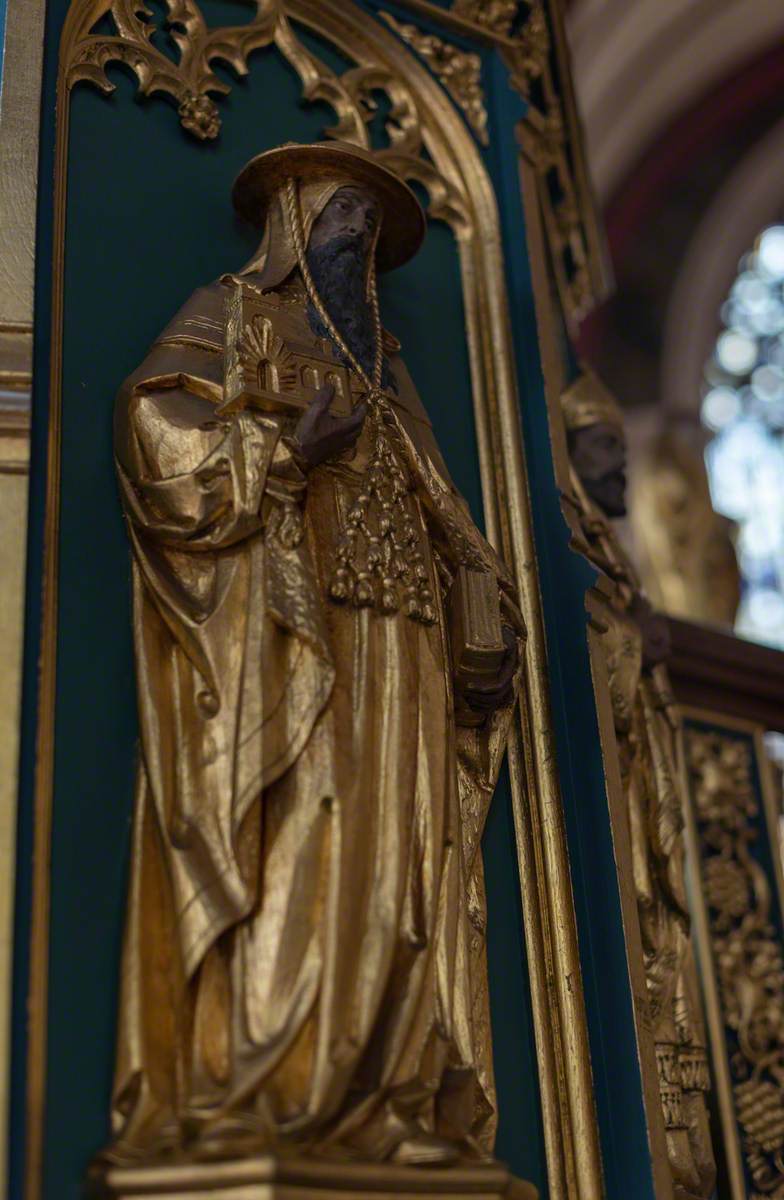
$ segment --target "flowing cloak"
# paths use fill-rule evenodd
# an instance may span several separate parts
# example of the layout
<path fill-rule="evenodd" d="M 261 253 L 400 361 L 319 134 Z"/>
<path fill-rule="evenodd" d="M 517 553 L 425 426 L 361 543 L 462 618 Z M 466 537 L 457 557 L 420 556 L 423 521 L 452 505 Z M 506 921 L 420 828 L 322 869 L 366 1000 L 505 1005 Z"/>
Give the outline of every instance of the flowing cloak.
<path fill-rule="evenodd" d="M 480 730 L 456 727 L 445 599 L 449 578 L 461 561 L 495 574 L 507 623 L 524 635 L 507 571 L 474 526 L 441 461 L 428 420 L 398 355 L 390 360 L 398 384 L 393 432 L 412 487 L 409 496 L 437 603 L 435 625 L 331 603 L 326 594 L 342 517 L 357 494 L 368 449 L 364 432 L 353 456 L 301 475 L 287 437 L 292 418 L 252 411 L 220 417 L 225 279 L 194 294 L 120 391 L 114 421 L 117 469 L 133 554 L 134 629 L 141 736 L 113 1110 L 114 1152 L 119 1158 L 174 1149 L 215 1129 L 242 1127 L 269 1148 L 283 1144 L 382 1158 L 414 1127 L 449 1136 L 476 1154 L 492 1151 L 495 1117 L 485 959 L 485 908 L 480 839 L 507 732 L 511 709 L 500 710 Z M 322 358 L 333 352 L 308 330 L 302 291 L 285 299 Z"/>

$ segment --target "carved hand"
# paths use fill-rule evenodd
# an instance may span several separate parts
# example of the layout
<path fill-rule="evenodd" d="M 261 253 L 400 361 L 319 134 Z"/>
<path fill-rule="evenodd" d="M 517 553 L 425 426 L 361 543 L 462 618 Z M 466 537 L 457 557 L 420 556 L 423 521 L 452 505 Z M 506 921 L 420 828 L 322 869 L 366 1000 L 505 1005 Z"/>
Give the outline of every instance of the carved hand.
<path fill-rule="evenodd" d="M 325 384 L 320 390 L 300 419 L 294 432 L 294 439 L 300 454 L 309 469 L 338 456 L 354 445 L 361 431 L 368 411 L 365 403 L 357 405 L 349 416 L 343 417 L 332 416 L 328 411 L 334 394 L 334 386 Z"/>
<path fill-rule="evenodd" d="M 506 650 L 505 658 L 496 678 L 487 685 L 466 687 L 461 696 L 471 709 L 480 713 L 489 714 L 512 701 L 514 690 L 514 679 L 519 663 L 517 639 L 513 630 L 507 626 L 503 626 L 503 639 Z"/>
<path fill-rule="evenodd" d="M 665 616 L 655 611 L 647 598 L 641 594 L 636 594 L 633 600 L 629 611 L 641 630 L 643 645 L 643 663 L 646 668 L 651 669 L 669 658 L 671 650 L 670 635 Z"/>

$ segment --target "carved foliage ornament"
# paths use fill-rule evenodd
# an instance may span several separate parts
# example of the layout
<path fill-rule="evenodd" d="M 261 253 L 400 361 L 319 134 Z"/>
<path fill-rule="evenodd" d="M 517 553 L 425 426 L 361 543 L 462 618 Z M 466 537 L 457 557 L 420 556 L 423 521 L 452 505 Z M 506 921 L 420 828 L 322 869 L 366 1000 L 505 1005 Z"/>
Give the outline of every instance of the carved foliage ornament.
<path fill-rule="evenodd" d="M 484 146 L 489 144 L 487 125 L 488 120 L 481 83 L 481 59 L 478 54 L 463 51 L 434 35 L 422 32 L 413 24 L 401 24 L 390 14 L 383 11 L 382 16 L 390 26 L 427 64 L 464 113 L 467 121 L 478 139 Z"/>
<path fill-rule="evenodd" d="M 212 70 L 214 60 L 230 66 L 240 77 L 246 75 L 249 53 L 278 39 L 284 15 L 284 0 L 250 0 L 255 6 L 255 16 L 244 25 L 209 28 L 196 0 L 164 0 L 167 11 L 164 24 L 178 55 L 172 59 L 155 46 L 153 39 L 158 30 L 152 10 L 141 0 L 108 0 L 105 5 L 92 10 L 92 19 L 77 38 L 68 62 L 68 86 L 87 79 L 107 94 L 115 89 L 105 72 L 110 63 L 123 63 L 136 74 L 142 94 L 167 93 L 177 102 L 182 125 L 199 139 L 215 139 L 221 128 L 220 112 L 209 94 L 227 95 L 231 87 Z M 454 12 L 506 39 L 514 85 L 527 97 L 530 84 L 545 73 L 550 46 L 547 18 L 540 0 L 534 1 L 513 40 L 508 38 L 520 6 L 516 0 L 491 0 L 488 4 L 469 0 L 456 0 Z M 385 13 L 388 24 L 422 56 L 462 109 L 478 137 L 485 143 L 487 118 L 481 88 L 479 55 L 461 50 L 411 24 L 404 25 Z M 95 32 L 95 18 L 108 13 L 115 27 L 115 35 Z M 314 89 L 306 98 L 326 98 Z M 318 88 L 314 79 L 308 86 Z"/>
<path fill-rule="evenodd" d="M 139 0 L 114 0 L 107 8 L 116 29 L 116 36 L 89 33 L 79 40 L 71 56 L 68 77 L 68 86 L 85 79 L 107 93 L 115 89 L 106 74 L 107 64 L 114 62 L 124 64 L 136 74 L 142 94 L 166 93 L 176 100 L 183 127 L 199 139 L 211 139 L 217 136 L 221 126 L 218 108 L 208 93 L 227 94 L 231 89 L 212 69 L 213 60 L 218 60 L 230 66 L 240 76 L 247 74 L 247 59 L 252 50 L 268 44 L 274 35 L 280 7 L 276 0 L 256 0 L 256 15 L 247 25 L 210 30 L 195 0 L 166 0 L 166 29 L 178 52 L 178 61 L 171 59 L 153 44 L 153 36 L 157 31 L 152 10 Z"/>
<path fill-rule="evenodd" d="M 230 66 L 239 76 L 247 75 L 249 53 L 275 41 L 291 62 L 295 39 L 285 19 L 283 0 L 254 0 L 256 15 L 245 25 L 209 29 L 196 0 L 166 0 L 165 30 L 176 48 L 177 58 L 170 58 L 153 43 L 158 30 L 152 10 L 141 0 L 108 0 L 102 11 L 111 15 L 116 35 L 95 32 L 95 21 L 78 37 L 68 65 L 68 86 L 85 79 L 107 93 L 115 89 L 105 71 L 110 63 L 122 63 L 136 74 L 142 95 L 167 94 L 176 101 L 183 128 L 201 140 L 217 138 L 221 127 L 220 111 L 210 94 L 226 95 L 231 87 L 212 70 L 214 60 Z M 411 25 L 401 26 L 385 13 L 388 23 L 422 56 L 461 108 L 479 139 L 485 141 L 487 120 L 480 83 L 480 60 L 477 54 L 464 53 L 435 37 L 424 34 Z M 357 131 L 357 118 L 348 120 L 340 105 L 342 91 L 323 65 L 298 46 L 294 64 L 301 73 L 307 100 L 323 99 L 334 105 L 341 119 L 339 126 L 331 134 L 366 144 L 366 138 Z M 376 108 L 370 89 L 383 85 L 383 80 L 359 79 L 351 71 L 349 81 L 363 110 L 358 121 L 359 128 L 373 116 Z M 391 118 L 399 118 L 401 133 L 415 117 L 402 106 L 393 111 Z"/>
<path fill-rule="evenodd" d="M 752 782 L 752 750 L 747 738 L 691 728 L 687 730 L 687 751 L 700 854 L 703 892 L 708 912 L 712 956 L 715 964 L 731 1074 L 735 1115 L 740 1128 L 744 1163 L 754 1188 L 750 1200 L 781 1200 L 784 1196 L 784 949 L 780 930 L 775 923 L 770 881 L 755 855 L 759 804 Z"/>
<path fill-rule="evenodd" d="M 423 130 L 416 102 L 405 84 L 388 69 L 374 62 L 361 63 L 338 75 L 301 43 L 286 15 L 284 0 L 255 0 L 256 15 L 246 25 L 209 29 L 195 0 L 166 0 L 166 28 L 179 51 L 178 62 L 159 51 L 152 40 L 157 31 L 150 8 L 136 0 L 108 0 L 93 6 L 70 40 L 65 67 L 68 88 L 84 79 L 108 93 L 115 89 L 105 72 L 109 63 L 123 63 L 137 75 L 143 95 L 164 94 L 176 100 L 182 126 L 201 141 L 217 137 L 222 123 L 218 109 L 208 92 L 226 94 L 231 88 L 213 72 L 211 64 L 216 60 L 231 66 L 240 76 L 246 74 L 250 51 L 274 44 L 300 77 L 305 102 L 325 101 L 333 110 L 337 119 L 325 135 L 370 149 L 369 127 L 379 107 L 374 93 L 383 92 L 389 104 L 384 124 L 390 147 L 377 153 L 402 178 L 420 183 L 429 194 L 429 217 L 447 221 L 458 235 L 469 224 L 465 200 L 423 153 Z M 117 29 L 116 37 L 95 32 L 96 21 L 108 13 Z"/>
<path fill-rule="evenodd" d="M 509 35 L 517 17 L 520 6 L 518 0 L 453 0 L 453 11 L 459 15 L 498 34 L 505 36 Z"/>

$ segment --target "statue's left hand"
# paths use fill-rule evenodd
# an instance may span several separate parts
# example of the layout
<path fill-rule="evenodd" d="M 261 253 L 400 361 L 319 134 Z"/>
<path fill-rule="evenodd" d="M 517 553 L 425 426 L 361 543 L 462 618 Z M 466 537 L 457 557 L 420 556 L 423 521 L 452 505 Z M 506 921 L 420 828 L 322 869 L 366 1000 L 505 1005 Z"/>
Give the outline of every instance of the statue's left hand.
<path fill-rule="evenodd" d="M 504 661 L 495 679 L 482 686 L 475 685 L 465 688 L 461 697 L 474 712 L 489 714 L 511 702 L 514 696 L 514 680 L 519 664 L 519 657 L 517 637 L 511 627 L 503 626 L 503 639 L 506 650 Z"/>

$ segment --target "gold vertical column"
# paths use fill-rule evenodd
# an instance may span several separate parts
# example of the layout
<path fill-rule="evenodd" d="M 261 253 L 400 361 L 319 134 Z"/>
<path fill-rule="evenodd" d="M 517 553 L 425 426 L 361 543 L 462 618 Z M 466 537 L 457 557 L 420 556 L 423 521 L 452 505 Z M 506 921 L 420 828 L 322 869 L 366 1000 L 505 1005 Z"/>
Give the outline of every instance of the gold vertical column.
<path fill-rule="evenodd" d="M 21 680 L 30 406 L 32 377 L 33 303 L 38 147 L 45 0 L 8 0 L 3 42 L 2 77 L 0 81 L 0 1128 L 6 1130 L 9 1053 L 13 903 L 20 695 Z M 0 1137 L 0 1180 L 6 1178 L 6 1136 Z"/>

